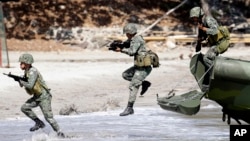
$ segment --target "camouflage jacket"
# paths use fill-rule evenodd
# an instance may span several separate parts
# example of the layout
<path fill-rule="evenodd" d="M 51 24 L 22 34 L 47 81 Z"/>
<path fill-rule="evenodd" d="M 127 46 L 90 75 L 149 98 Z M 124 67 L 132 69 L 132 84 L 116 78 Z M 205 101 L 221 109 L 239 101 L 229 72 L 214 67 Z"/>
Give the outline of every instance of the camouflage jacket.
<path fill-rule="evenodd" d="M 145 42 L 143 38 L 141 37 L 143 36 L 135 35 L 136 36 L 132 37 L 130 44 L 130 47 L 128 48 L 123 48 L 121 52 L 127 54 L 131 56 L 135 56 L 139 54 L 145 54 L 146 52 Z"/>
<path fill-rule="evenodd" d="M 199 32 L 198 36 L 201 40 L 205 40 L 206 39 L 208 35 L 214 35 L 218 34 L 218 28 L 219 26 L 217 22 L 213 17 L 209 16 L 205 16 L 202 18 L 202 22 L 203 26 L 205 26 L 207 28 L 206 32 L 201 30 L 199 30 Z"/>
<path fill-rule="evenodd" d="M 44 80 L 43 79 L 42 75 L 40 73 L 35 67 L 31 67 L 29 70 L 25 70 L 24 75 L 27 79 L 27 83 L 26 81 L 20 81 L 20 84 L 25 87 L 25 89 L 28 94 L 38 96 L 45 92 L 49 92 L 47 91 L 49 90 Z"/>

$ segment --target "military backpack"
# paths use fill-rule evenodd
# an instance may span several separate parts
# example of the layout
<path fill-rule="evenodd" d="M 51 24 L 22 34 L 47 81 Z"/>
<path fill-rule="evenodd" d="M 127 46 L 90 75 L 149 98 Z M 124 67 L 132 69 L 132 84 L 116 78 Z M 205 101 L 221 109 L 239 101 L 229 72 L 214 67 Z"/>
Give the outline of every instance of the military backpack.
<path fill-rule="evenodd" d="M 147 53 L 150 57 L 151 63 L 151 65 L 154 67 L 152 68 L 156 68 L 160 66 L 159 59 L 158 55 L 154 52 L 150 50 L 148 50 Z"/>

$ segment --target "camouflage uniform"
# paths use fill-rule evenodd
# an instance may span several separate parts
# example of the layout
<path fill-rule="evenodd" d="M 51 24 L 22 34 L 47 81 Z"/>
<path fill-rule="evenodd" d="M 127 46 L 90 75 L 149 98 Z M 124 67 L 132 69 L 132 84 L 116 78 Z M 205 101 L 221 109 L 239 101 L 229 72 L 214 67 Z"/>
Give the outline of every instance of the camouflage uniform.
<path fill-rule="evenodd" d="M 210 48 L 204 56 L 204 58 L 203 58 L 206 65 L 206 66 L 210 67 L 212 65 L 213 61 L 215 58 L 215 56 L 219 56 L 217 55 L 224 53 L 227 49 L 229 45 L 229 38 L 224 38 L 222 35 L 220 39 L 216 40 L 213 38 L 219 38 L 219 25 L 215 19 L 213 17 L 209 16 L 204 16 L 204 14 L 203 10 L 199 7 L 195 7 L 190 10 L 190 18 L 196 17 L 199 18 L 199 24 L 202 24 L 203 27 L 206 27 L 206 31 L 199 29 L 198 40 L 198 42 L 201 42 L 203 40 L 208 40 L 209 45 L 211 46 Z M 201 43 L 197 43 L 196 50 L 196 52 L 200 51 L 201 47 Z"/>
<path fill-rule="evenodd" d="M 141 67 L 133 66 L 131 67 L 125 71 L 124 71 L 122 75 L 125 80 L 131 81 L 129 86 L 130 94 L 129 98 L 129 102 L 135 102 L 137 93 L 138 93 L 139 88 L 142 84 L 143 80 L 149 75 L 152 69 L 152 67 L 151 66 L 145 67 Z M 140 36 L 135 36 L 131 39 L 131 43 L 130 48 L 126 48 L 122 49 L 122 52 L 131 56 L 135 56 L 134 57 L 135 60 L 136 54 L 145 54 L 146 50 L 145 45 L 145 43 L 142 37 Z"/>
<path fill-rule="evenodd" d="M 20 85 L 24 87 L 26 91 L 29 95 L 33 95 L 33 97 L 32 97 L 25 102 L 26 103 L 22 105 L 21 110 L 23 113 L 36 122 L 36 125 L 29 130 L 34 131 L 40 128 L 43 128 L 45 125 L 37 116 L 32 110 L 32 108 L 39 106 L 41 109 L 47 122 L 52 126 L 53 130 L 57 132 L 58 133 L 60 133 L 60 129 L 56 121 L 53 117 L 53 115 L 51 105 L 51 101 L 52 97 L 48 88 L 42 76 L 38 70 L 34 67 L 30 65 L 30 68 L 24 71 L 24 77 L 27 78 L 27 81 L 23 81 L 21 80 L 19 81 Z M 19 61 L 19 62 L 23 62 L 27 64 L 32 64 L 33 62 L 33 57 L 29 54 L 24 54 L 20 56 Z"/>
<path fill-rule="evenodd" d="M 148 81 L 144 81 L 145 79 L 150 73 L 152 69 L 152 67 L 151 66 L 143 67 L 139 67 L 135 65 L 124 71 L 122 75 L 124 79 L 130 81 L 129 89 L 130 93 L 128 103 L 128 107 L 132 108 L 134 103 L 136 99 L 137 94 L 140 86 L 145 82 L 149 83 Z M 124 27 L 124 33 L 128 33 L 132 35 L 135 35 L 130 39 L 130 47 L 128 48 L 124 48 L 120 51 L 130 56 L 134 56 L 134 60 L 136 61 L 136 56 L 146 54 L 145 42 L 142 36 L 136 35 L 136 29 L 134 24 L 129 24 Z M 124 116 L 129 115 L 126 112 L 127 109 L 126 108 L 124 112 L 120 114 L 120 116 Z M 133 114 L 133 108 L 130 113 L 129 114 Z M 127 30 L 126 31 L 127 28 L 131 28 Z M 150 86 L 150 85 L 151 84 L 147 85 Z"/>

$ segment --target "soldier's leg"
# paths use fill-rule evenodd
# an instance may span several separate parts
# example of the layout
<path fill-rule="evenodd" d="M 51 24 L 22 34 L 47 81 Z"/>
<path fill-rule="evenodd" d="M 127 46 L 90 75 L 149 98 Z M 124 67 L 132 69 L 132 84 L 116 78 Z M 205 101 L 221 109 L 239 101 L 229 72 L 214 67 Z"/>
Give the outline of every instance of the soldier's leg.
<path fill-rule="evenodd" d="M 141 85 L 143 80 L 142 80 L 137 77 L 135 78 L 133 78 L 129 86 L 129 100 L 127 101 L 131 102 L 135 102 L 136 98 L 139 88 Z"/>
<path fill-rule="evenodd" d="M 132 79 L 129 87 L 130 91 L 129 102 L 133 102 L 137 99 L 136 98 L 139 88 L 142 84 L 142 83 L 145 79 L 151 72 L 152 68 L 150 67 L 145 67 L 147 68 L 143 68 L 137 69 L 135 73 L 133 78 Z"/>
<path fill-rule="evenodd" d="M 142 96 L 148 89 L 151 85 L 151 83 L 149 81 L 145 80 L 142 81 L 142 86 L 140 94 Z M 151 73 L 152 69 L 152 67 L 146 67 L 145 70 L 147 72 L 147 76 Z"/>
<path fill-rule="evenodd" d="M 33 108 L 37 107 L 39 103 L 36 101 L 34 97 L 30 98 L 30 99 L 26 101 L 26 103 L 22 105 L 21 110 L 25 115 L 32 119 L 35 123 L 35 125 L 29 129 L 31 130 L 29 131 L 34 131 L 39 129 L 40 128 L 44 128 L 45 126 L 45 125 L 37 116 L 32 110 L 32 108 Z"/>
<path fill-rule="evenodd" d="M 133 77 L 129 86 L 129 91 L 130 91 L 128 103 L 127 108 L 119 115 L 122 116 L 126 116 L 130 114 L 133 114 L 134 112 L 133 107 L 134 101 L 135 103 L 136 98 L 139 88 L 142 84 L 143 80 L 148 76 L 151 71 L 152 70 L 148 71 L 144 70 L 146 69 L 139 69 L 138 71 L 138 68 L 135 72 L 135 73 Z"/>
<path fill-rule="evenodd" d="M 140 79 L 140 73 L 141 72 L 137 71 L 135 72 L 135 76 L 133 77 L 129 86 L 129 98 L 127 106 L 125 110 L 121 113 L 120 112 L 120 116 L 126 116 L 134 113 L 133 106 L 136 99 L 136 96 L 138 92 L 139 88 L 142 83 L 142 79 Z"/>
<path fill-rule="evenodd" d="M 209 69 L 209 70 L 205 76 L 204 77 L 204 81 L 202 87 L 202 91 L 204 91 L 204 92 L 209 90 L 210 78 L 210 74 L 212 69 L 211 68 L 214 62 L 216 56 L 218 56 L 218 51 L 216 46 L 212 46 L 207 52 L 204 56 L 203 59 L 205 64 L 207 68 L 205 69 Z"/>
<path fill-rule="evenodd" d="M 135 71 L 135 67 L 133 66 L 129 68 L 122 73 L 122 77 L 126 80 L 131 81 L 134 75 Z"/>
<path fill-rule="evenodd" d="M 32 108 L 34 108 L 38 106 L 38 103 L 36 102 L 34 97 L 33 97 L 29 99 L 21 106 L 21 111 L 27 116 L 33 120 L 37 118 L 38 118 L 36 114 L 32 111 Z"/>
<path fill-rule="evenodd" d="M 52 99 L 51 95 L 49 95 L 47 96 L 41 100 L 41 103 L 40 101 L 39 105 L 42 111 L 47 122 L 50 124 L 54 131 L 59 132 L 60 130 L 59 126 L 56 120 L 54 119 L 52 110 L 51 105 L 51 97 Z"/>
<path fill-rule="evenodd" d="M 203 59 L 205 64 L 209 69 L 213 63 L 214 60 L 217 55 L 218 57 L 218 52 L 216 48 L 216 46 L 212 46 L 207 52 L 204 56 Z"/>

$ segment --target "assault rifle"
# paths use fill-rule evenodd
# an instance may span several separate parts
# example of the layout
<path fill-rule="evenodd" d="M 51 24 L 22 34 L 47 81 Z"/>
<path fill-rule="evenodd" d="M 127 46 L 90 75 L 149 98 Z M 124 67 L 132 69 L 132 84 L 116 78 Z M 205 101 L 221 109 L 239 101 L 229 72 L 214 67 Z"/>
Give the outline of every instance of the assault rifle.
<path fill-rule="evenodd" d="M 20 81 L 18 80 L 26 81 L 27 83 L 27 78 L 26 77 L 22 77 L 11 74 L 11 72 L 7 73 L 9 74 L 3 73 L 3 74 L 8 76 L 9 77 L 13 78 L 15 81 Z"/>
<path fill-rule="evenodd" d="M 117 48 L 118 47 L 122 49 L 125 48 L 129 48 L 130 46 L 130 40 L 127 40 L 123 42 L 120 40 L 114 40 L 109 46 L 109 50 L 111 50 L 115 51 Z"/>

